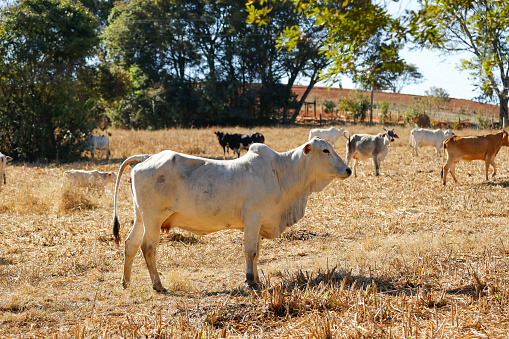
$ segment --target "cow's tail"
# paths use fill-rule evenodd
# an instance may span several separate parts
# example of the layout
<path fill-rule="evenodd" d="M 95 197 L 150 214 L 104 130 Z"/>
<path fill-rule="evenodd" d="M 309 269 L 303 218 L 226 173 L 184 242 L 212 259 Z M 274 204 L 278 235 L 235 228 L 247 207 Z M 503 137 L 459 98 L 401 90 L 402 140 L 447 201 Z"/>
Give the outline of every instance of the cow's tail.
<path fill-rule="evenodd" d="M 410 147 L 414 147 L 415 145 L 414 131 L 412 129 L 411 134 L 411 136 L 410 137 L 408 146 Z"/>
<path fill-rule="evenodd" d="M 128 158 L 121 164 L 116 180 L 115 186 L 114 199 L 114 209 L 113 230 L 114 240 L 117 246 L 119 245 L 120 241 L 120 237 L 119 233 L 120 229 L 120 226 L 117 215 L 117 206 L 119 186 L 121 177 L 124 170 L 128 165 L 134 162 L 142 162 L 150 157 L 150 155 L 143 154 L 145 155 L 135 155 Z"/>
<path fill-rule="evenodd" d="M 350 142 L 350 136 L 348 131 L 344 130 L 343 132 L 343 136 Z"/>
<path fill-rule="evenodd" d="M 443 170 L 445 162 L 445 153 L 447 146 L 447 142 L 455 136 L 453 136 L 446 139 L 442 142 L 442 165 L 441 176 L 443 179 L 444 172 L 443 174 Z"/>

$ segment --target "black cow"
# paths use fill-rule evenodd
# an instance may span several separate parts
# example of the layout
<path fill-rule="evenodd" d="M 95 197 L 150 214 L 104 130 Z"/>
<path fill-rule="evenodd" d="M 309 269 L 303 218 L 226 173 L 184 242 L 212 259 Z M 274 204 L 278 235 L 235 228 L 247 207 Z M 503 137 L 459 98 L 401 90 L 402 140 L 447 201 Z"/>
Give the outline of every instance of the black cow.
<path fill-rule="evenodd" d="M 227 142 L 228 147 L 237 153 L 238 157 L 240 157 L 240 149 L 245 149 L 247 150 L 252 143 L 264 143 L 265 139 L 263 135 L 259 133 L 245 134 L 232 134 L 224 133 L 222 140 Z"/>
<path fill-rule="evenodd" d="M 229 155 L 229 151 L 227 138 L 225 138 L 225 135 L 228 135 L 228 133 L 224 133 L 219 131 L 217 131 L 213 133 L 215 133 L 218 139 L 220 146 L 222 146 L 224 154 L 225 156 L 227 150 Z"/>

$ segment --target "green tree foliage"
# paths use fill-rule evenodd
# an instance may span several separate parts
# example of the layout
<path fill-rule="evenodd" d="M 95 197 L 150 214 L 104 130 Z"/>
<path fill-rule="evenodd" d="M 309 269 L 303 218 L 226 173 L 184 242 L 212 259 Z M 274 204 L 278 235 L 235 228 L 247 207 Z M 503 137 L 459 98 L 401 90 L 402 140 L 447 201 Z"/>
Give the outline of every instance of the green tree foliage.
<path fill-rule="evenodd" d="M 114 123 L 131 128 L 159 128 L 172 125 L 244 124 L 259 123 L 269 123 L 280 118 L 283 122 L 294 121 L 305 100 L 305 95 L 298 102 L 291 90 L 293 84 L 299 76 L 311 77 L 311 88 L 318 79 L 318 72 L 328 61 L 319 51 L 320 45 L 311 37 L 320 35 L 316 27 L 308 33 L 309 39 L 303 39 L 296 49 L 279 51 L 274 39 L 283 32 L 287 24 L 300 23 L 304 24 L 307 19 L 301 17 L 290 3 L 278 2 L 270 14 L 273 19 L 269 25 L 261 26 L 247 24 L 244 4 L 237 1 L 197 0 L 188 1 L 152 0 L 137 0 L 117 5 L 111 13 L 110 22 L 103 35 L 106 49 L 106 65 L 120 67 L 129 77 L 128 92 L 125 97 L 111 103 L 108 113 Z M 288 80 L 288 84 L 282 85 L 283 80 Z"/>
<path fill-rule="evenodd" d="M 436 109 L 443 109 L 444 105 L 445 104 L 450 101 L 450 96 L 446 89 L 435 87 L 431 87 L 430 90 L 425 90 L 425 94 L 428 98 L 430 105 L 430 109 L 432 104 Z"/>
<path fill-rule="evenodd" d="M 462 60 L 460 69 L 469 71 L 472 79 L 482 92 L 481 98 L 489 99 L 496 98 L 500 105 L 500 120 L 508 118 L 509 84 L 509 29 L 509 7 L 505 1 L 493 0 L 438 0 L 436 1 L 419 1 L 422 9 L 410 13 L 407 19 L 416 43 L 446 53 L 469 52 L 472 58 Z"/>
<path fill-rule="evenodd" d="M 390 48 L 382 52 L 386 56 L 394 57 L 394 48 L 403 37 L 404 30 L 398 19 L 391 18 L 384 6 L 367 0 L 325 1 L 313 0 L 309 1 L 292 1 L 295 5 L 298 12 L 314 20 L 314 24 L 322 29 L 322 35 L 327 38 L 323 40 L 321 51 L 332 63 L 321 72 L 321 77 L 331 82 L 337 81 L 340 75 L 364 69 L 364 60 L 358 56 L 371 54 L 372 46 L 369 42 L 381 32 L 385 32 L 380 43 Z M 247 21 L 264 25 L 270 22 L 270 13 L 274 8 L 271 3 L 265 0 L 256 1 L 250 0 L 246 4 L 249 15 Z M 286 29 L 280 40 L 288 48 L 294 48 L 300 40 L 303 31 L 297 24 Z"/>
<path fill-rule="evenodd" d="M 336 113 L 337 109 L 335 108 L 338 106 L 334 101 L 330 100 L 323 101 L 324 111 L 326 114 L 331 114 Z"/>
<path fill-rule="evenodd" d="M 352 118 L 355 122 L 359 121 L 363 122 L 366 117 L 367 112 L 370 106 L 370 101 L 368 97 L 357 91 L 354 98 L 347 97 L 341 98 L 339 107 L 341 111 L 345 112 L 346 118 Z"/>
<path fill-rule="evenodd" d="M 421 74 L 416 65 L 404 63 L 403 68 L 393 72 L 385 74 L 387 81 L 387 89 L 394 93 L 401 93 L 404 87 L 414 84 L 419 84 L 424 80 L 424 76 Z"/>
<path fill-rule="evenodd" d="M 94 128 L 95 88 L 89 86 L 93 81 L 94 71 L 86 66 L 86 59 L 93 55 L 94 49 L 98 42 L 96 33 L 97 21 L 86 9 L 72 1 L 52 0 L 20 0 L 16 5 L 4 7 L 0 13 L 0 127 L 3 131 L 0 135 L 0 147 L 11 154 L 23 159 L 44 161 L 72 156 L 84 133 Z"/>

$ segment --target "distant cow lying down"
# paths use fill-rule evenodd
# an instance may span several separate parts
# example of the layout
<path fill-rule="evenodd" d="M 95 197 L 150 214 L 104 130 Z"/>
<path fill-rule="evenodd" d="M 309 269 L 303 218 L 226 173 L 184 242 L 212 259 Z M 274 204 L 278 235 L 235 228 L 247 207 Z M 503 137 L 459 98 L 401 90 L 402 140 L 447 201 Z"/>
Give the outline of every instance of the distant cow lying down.
<path fill-rule="evenodd" d="M 244 246 L 246 262 L 246 282 L 253 290 L 258 288 L 257 262 L 259 257 L 261 237 L 271 239 L 277 237 L 289 226 L 293 225 L 304 216 L 308 196 L 313 192 L 320 191 L 335 178 L 346 179 L 352 172 L 327 141 L 315 137 L 298 148 L 282 153 L 276 152 L 262 143 L 254 143 L 243 157 L 232 160 L 214 160 L 174 152 L 169 150 L 158 153 L 147 159 L 142 156 L 132 156 L 125 160 L 120 167 L 115 187 L 113 232 L 116 243 L 120 241 L 117 207 L 120 178 L 124 170 L 130 163 L 143 161 L 131 169 L 131 189 L 134 205 L 134 225 L 125 243 L 125 258 L 122 284 L 126 288 L 130 282 L 132 264 L 140 245 L 147 265 L 154 289 L 160 292 L 164 291 L 156 266 L 156 249 L 161 229 L 180 228 L 201 235 L 227 229 L 244 229 Z"/>
<path fill-rule="evenodd" d="M 80 187 L 103 187 L 110 183 L 114 183 L 116 179 L 116 172 L 101 172 L 97 170 L 88 171 L 84 170 L 75 170 L 73 169 L 68 171 L 64 172 L 64 176 L 70 181 L 68 182 Z"/>
<path fill-rule="evenodd" d="M 2 185 L 2 181 L 4 185 L 6 184 L 6 180 L 5 169 L 8 162 L 13 160 L 13 158 L 4 154 L 0 153 L 0 186 Z M 3 182 L 2 180 L 3 178 Z"/>
<path fill-rule="evenodd" d="M 447 154 L 447 161 L 442 169 L 442 174 L 443 184 L 446 185 L 446 178 L 449 170 L 455 182 L 457 182 L 455 174 L 455 167 L 458 161 L 463 160 L 467 161 L 480 160 L 485 160 L 486 180 L 488 180 L 489 165 L 491 164 L 493 168 L 493 178 L 496 174 L 496 168 L 494 160 L 499 151 L 502 146 L 509 146 L 508 134 L 504 129 L 495 134 L 462 137 L 458 136 L 451 137 L 445 140 L 443 144 Z"/>

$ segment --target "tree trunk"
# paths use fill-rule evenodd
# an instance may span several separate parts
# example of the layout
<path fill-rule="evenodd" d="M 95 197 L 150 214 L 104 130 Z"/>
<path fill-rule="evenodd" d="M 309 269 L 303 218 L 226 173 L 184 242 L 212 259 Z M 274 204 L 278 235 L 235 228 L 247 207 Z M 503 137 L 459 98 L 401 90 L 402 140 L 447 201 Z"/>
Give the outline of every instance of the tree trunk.
<path fill-rule="evenodd" d="M 312 79 L 309 84 L 306 90 L 299 101 L 299 102 L 289 122 L 290 124 L 294 124 L 298 115 L 299 115 L 301 109 L 305 102 L 307 98 L 307 97 L 318 80 L 315 78 L 314 80 Z"/>
<path fill-rule="evenodd" d="M 507 123 L 508 117 L 508 106 L 509 98 L 506 93 L 501 93 L 501 95 L 499 95 L 500 107 L 499 118 L 501 126 L 504 127 L 506 126 L 502 126 L 503 122 Z"/>

